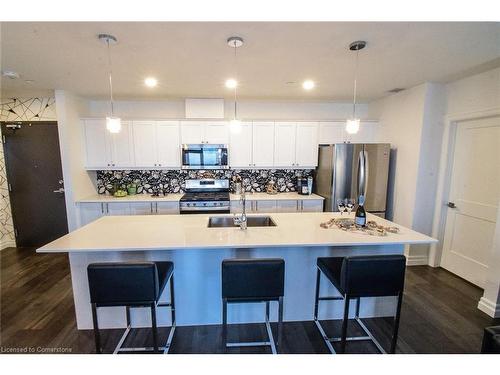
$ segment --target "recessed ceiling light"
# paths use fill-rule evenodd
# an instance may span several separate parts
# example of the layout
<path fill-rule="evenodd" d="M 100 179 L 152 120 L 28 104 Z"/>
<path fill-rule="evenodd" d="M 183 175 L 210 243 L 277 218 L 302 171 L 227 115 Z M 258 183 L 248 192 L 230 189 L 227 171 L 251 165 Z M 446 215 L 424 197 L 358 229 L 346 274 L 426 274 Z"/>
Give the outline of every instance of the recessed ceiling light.
<path fill-rule="evenodd" d="M 314 81 L 310 80 L 305 80 L 302 85 L 305 90 L 310 90 L 314 88 L 315 86 L 315 85 Z"/>
<path fill-rule="evenodd" d="M 228 88 L 233 89 L 237 87 L 238 85 L 238 84 L 237 80 L 233 79 L 227 79 L 225 83 L 225 86 Z"/>
<path fill-rule="evenodd" d="M 149 77 L 144 80 L 145 85 L 149 87 L 153 87 L 157 86 L 158 82 L 157 79 L 156 79 L 152 77 Z"/>
<path fill-rule="evenodd" d="M 2 76 L 12 79 L 16 79 L 20 77 L 19 73 L 15 72 L 16 71 L 12 71 L 6 70 L 8 71 L 2 71 Z"/>

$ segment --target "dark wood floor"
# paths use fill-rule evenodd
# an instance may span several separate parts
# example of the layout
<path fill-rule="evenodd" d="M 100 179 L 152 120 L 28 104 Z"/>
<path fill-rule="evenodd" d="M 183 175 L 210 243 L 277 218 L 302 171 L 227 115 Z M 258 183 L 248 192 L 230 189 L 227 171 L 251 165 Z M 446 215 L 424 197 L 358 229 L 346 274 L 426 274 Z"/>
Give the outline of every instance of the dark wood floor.
<path fill-rule="evenodd" d="M 33 249 L 10 248 L 1 251 L 1 292 L 0 345 L 3 351 L 30 348 L 36 352 L 51 352 L 94 353 L 93 331 L 78 331 L 76 327 L 67 255 L 49 255 L 35 254 Z M 397 353 L 479 353 L 483 327 L 500 323 L 500 319 L 494 320 L 476 309 L 477 303 L 483 291 L 442 269 L 423 266 L 408 267 Z M 177 327 L 171 353 L 222 353 L 221 327 L 217 325 L 207 326 Z M 281 353 L 327 353 L 326 348 L 313 322 L 291 322 L 284 324 L 284 336 Z M 230 326 L 229 341 L 260 340 L 266 337 L 264 324 Z M 388 346 L 391 320 L 382 318 L 364 320 L 384 346 Z M 150 345 L 151 340 L 150 329 L 134 329 L 126 344 L 128 346 L 139 346 Z M 119 339 L 123 330 L 107 330 L 103 334 L 104 346 L 109 353 Z M 367 342 L 349 343 L 347 351 L 351 353 L 376 353 L 375 347 Z M 268 353 L 268 348 L 229 349 L 229 353 Z M 328 334 L 338 334 L 340 327 L 338 321 L 324 322 Z M 160 340 L 165 340 L 168 334 L 168 328 L 162 328 Z M 352 323 L 350 329 L 353 334 L 360 330 Z"/>

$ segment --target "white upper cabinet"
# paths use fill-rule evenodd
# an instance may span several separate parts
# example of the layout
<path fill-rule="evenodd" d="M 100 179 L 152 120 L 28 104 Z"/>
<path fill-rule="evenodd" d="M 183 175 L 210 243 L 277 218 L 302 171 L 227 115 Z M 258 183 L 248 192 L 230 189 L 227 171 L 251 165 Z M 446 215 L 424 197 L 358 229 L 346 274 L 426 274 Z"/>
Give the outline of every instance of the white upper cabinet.
<path fill-rule="evenodd" d="M 176 168 L 180 167 L 179 121 L 133 121 L 133 140 L 135 155 L 135 163 L 136 167 L 172 167 Z"/>
<path fill-rule="evenodd" d="M 274 167 L 313 167 L 317 166 L 318 139 L 318 122 L 276 122 L 275 127 L 275 139 L 274 162 Z"/>
<path fill-rule="evenodd" d="M 156 123 L 153 121 L 133 121 L 133 138 L 136 167 L 143 167 L 156 166 L 157 162 L 156 141 Z"/>
<path fill-rule="evenodd" d="M 205 130 L 205 122 L 201 121 L 181 121 L 180 129 L 181 137 L 181 144 L 199 144 L 203 143 L 203 139 Z"/>
<path fill-rule="evenodd" d="M 378 141 L 377 137 L 378 123 L 377 121 L 361 121 L 358 133 L 350 135 L 345 131 L 346 121 L 335 121 L 333 122 L 320 122 L 319 127 L 319 144 L 331 144 L 348 142 L 351 143 L 373 143 Z"/>
<path fill-rule="evenodd" d="M 134 158 L 132 146 L 132 137 L 130 123 L 125 121 L 122 122 L 122 129 L 120 133 L 114 134 L 110 133 L 106 128 L 106 124 L 104 119 L 89 119 L 83 121 L 85 137 L 86 159 L 86 167 L 89 169 L 100 169 L 134 167 Z"/>
<path fill-rule="evenodd" d="M 181 150 L 180 141 L 179 121 L 158 121 L 156 125 L 157 155 L 157 162 L 160 167 L 173 167 L 177 168 L 181 166 L 180 157 Z"/>
<path fill-rule="evenodd" d="M 253 122 L 252 148 L 253 160 L 253 167 L 269 167 L 274 166 L 274 154 L 275 132 L 275 127 L 274 122 Z"/>
<path fill-rule="evenodd" d="M 274 159 L 274 166 L 279 167 L 286 167 L 295 166 L 295 153 L 296 131 L 296 122 L 275 122 L 275 136 Z"/>
<path fill-rule="evenodd" d="M 318 122 L 299 122 L 296 127 L 296 155 L 295 166 L 306 167 L 312 167 L 317 166 L 318 162 Z"/>
<path fill-rule="evenodd" d="M 248 167 L 252 166 L 252 122 L 242 122 L 240 131 L 230 133 L 229 154 L 229 161 L 231 167 Z"/>
<path fill-rule="evenodd" d="M 334 122 L 319 122 L 319 134 L 318 138 L 319 144 L 329 144 L 344 143 L 344 131 L 346 122 L 336 121 Z"/>
<path fill-rule="evenodd" d="M 346 142 L 355 143 L 373 143 L 378 141 L 377 136 L 378 122 L 374 121 L 361 121 L 359 131 L 355 134 L 349 134 L 345 131 L 344 139 Z"/>
<path fill-rule="evenodd" d="M 199 144 L 203 143 L 218 144 L 229 144 L 229 131 L 227 122 L 223 121 L 181 121 L 181 144 Z"/>
<path fill-rule="evenodd" d="M 225 121 L 211 121 L 206 123 L 205 128 L 204 143 L 215 144 L 229 144 L 229 124 Z"/>
<path fill-rule="evenodd" d="M 103 167 L 108 167 L 110 163 L 110 153 L 105 120 L 83 120 L 82 123 L 84 128 L 86 149 L 86 168 Z"/>

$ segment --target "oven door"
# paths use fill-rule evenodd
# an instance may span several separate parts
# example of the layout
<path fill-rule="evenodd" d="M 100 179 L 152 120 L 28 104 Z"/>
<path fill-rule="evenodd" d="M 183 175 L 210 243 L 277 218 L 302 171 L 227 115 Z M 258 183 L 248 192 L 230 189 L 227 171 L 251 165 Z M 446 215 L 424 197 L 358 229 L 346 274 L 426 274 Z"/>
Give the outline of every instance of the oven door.
<path fill-rule="evenodd" d="M 227 145 L 215 144 L 184 144 L 182 147 L 182 169 L 228 169 L 228 149 Z"/>

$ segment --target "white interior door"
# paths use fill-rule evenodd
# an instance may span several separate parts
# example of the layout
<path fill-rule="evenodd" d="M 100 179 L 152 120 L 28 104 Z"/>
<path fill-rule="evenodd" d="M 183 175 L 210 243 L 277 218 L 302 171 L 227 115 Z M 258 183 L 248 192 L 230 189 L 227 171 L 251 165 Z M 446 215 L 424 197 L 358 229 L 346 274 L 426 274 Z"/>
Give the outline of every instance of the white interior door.
<path fill-rule="evenodd" d="M 500 118 L 462 122 L 457 125 L 450 191 L 450 201 L 447 216 L 441 266 L 463 278 L 479 286 L 484 288 L 486 272 L 488 268 L 489 255 L 492 250 L 500 191 Z"/>

